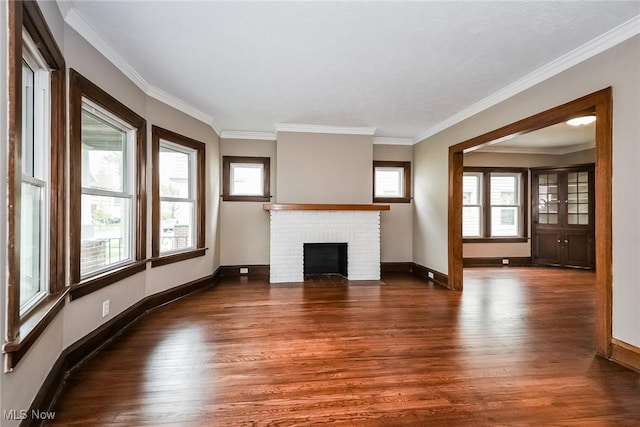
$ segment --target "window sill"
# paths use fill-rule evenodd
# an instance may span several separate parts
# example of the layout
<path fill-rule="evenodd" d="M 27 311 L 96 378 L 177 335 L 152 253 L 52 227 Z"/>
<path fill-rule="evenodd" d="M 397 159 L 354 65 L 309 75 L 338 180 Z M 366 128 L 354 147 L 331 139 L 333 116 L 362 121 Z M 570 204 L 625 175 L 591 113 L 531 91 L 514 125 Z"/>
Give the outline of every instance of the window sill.
<path fill-rule="evenodd" d="M 235 201 L 258 202 L 269 202 L 271 198 L 271 196 L 270 195 L 262 196 L 250 196 L 228 195 L 222 195 L 222 200 L 225 201 Z"/>
<path fill-rule="evenodd" d="M 529 238 L 517 237 L 497 237 L 495 238 L 463 238 L 463 243 L 524 243 L 529 241 Z"/>
<path fill-rule="evenodd" d="M 70 292 L 70 299 L 74 300 L 98 290 L 109 285 L 122 280 L 146 269 L 146 261 L 137 261 L 117 269 L 106 272 L 98 276 L 86 279 L 77 284 L 72 286 Z"/>
<path fill-rule="evenodd" d="M 164 255 L 159 256 L 151 259 L 151 268 L 169 264 L 186 260 L 198 257 L 205 255 L 207 248 L 197 248 L 192 250 Z"/>
<path fill-rule="evenodd" d="M 395 197 L 391 198 L 375 197 L 374 196 L 373 203 L 410 203 L 412 199 L 409 197 Z"/>
<path fill-rule="evenodd" d="M 16 340 L 8 342 L 3 346 L 3 352 L 11 354 L 9 369 L 12 370 L 53 320 L 60 311 L 64 305 L 66 296 L 69 291 L 68 288 L 63 291 L 49 295 L 37 304 L 22 321 L 20 327 L 19 336 Z"/>

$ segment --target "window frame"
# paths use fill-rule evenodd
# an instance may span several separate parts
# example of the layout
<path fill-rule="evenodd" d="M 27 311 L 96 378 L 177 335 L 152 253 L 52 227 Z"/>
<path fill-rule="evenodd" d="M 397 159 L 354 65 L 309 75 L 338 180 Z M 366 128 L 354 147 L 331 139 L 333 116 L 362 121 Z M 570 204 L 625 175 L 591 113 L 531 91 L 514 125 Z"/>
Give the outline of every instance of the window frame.
<path fill-rule="evenodd" d="M 122 186 L 120 190 L 96 187 L 88 187 L 82 186 L 82 177 L 80 178 L 81 182 L 81 200 L 83 196 L 106 197 L 129 201 L 129 212 L 128 221 L 132 222 L 135 217 L 136 209 L 134 201 L 136 194 L 135 177 L 137 166 L 134 162 L 128 160 L 137 158 L 134 153 L 135 145 L 135 136 L 136 129 L 116 116 L 105 110 L 90 100 L 82 98 L 81 116 L 85 111 L 96 119 L 105 123 L 106 125 L 111 126 L 126 135 L 126 143 L 122 151 L 123 155 Z M 126 260 L 121 260 L 90 272 L 84 275 L 80 272 L 80 281 L 86 280 L 125 265 L 133 261 L 135 256 L 134 250 L 131 246 L 131 242 L 135 242 L 136 238 L 132 229 L 130 229 L 123 238 L 129 240 L 129 256 Z"/>
<path fill-rule="evenodd" d="M 65 102 L 66 84 L 66 66 L 64 58 L 36 2 L 16 0 L 8 3 L 8 141 L 7 201 L 8 205 L 7 220 L 8 224 L 7 257 L 6 341 L 2 348 L 7 355 L 6 367 L 13 368 L 61 309 L 66 295 L 65 240 L 56 238 L 66 234 L 66 221 L 64 207 L 66 203 L 65 180 L 66 159 L 65 154 L 66 116 Z M 23 139 L 22 128 L 23 99 L 22 88 L 22 66 L 25 53 L 29 54 L 29 49 L 25 49 L 24 33 L 33 41 L 31 49 L 47 64 L 49 78 L 49 90 L 47 106 L 47 121 L 48 152 L 44 160 L 48 190 L 45 199 L 45 210 L 48 233 L 43 233 L 45 244 L 45 284 L 42 296 L 25 310 L 20 313 L 20 222 L 21 187 L 23 181 L 22 148 Z"/>
<path fill-rule="evenodd" d="M 206 253 L 205 243 L 206 237 L 206 147 L 204 143 L 169 130 L 153 125 L 152 130 L 152 252 L 151 268 L 202 256 Z M 164 253 L 160 252 L 161 203 L 160 190 L 160 149 L 163 141 L 194 151 L 195 157 L 196 172 L 192 173 L 190 178 L 195 178 L 195 209 L 194 227 L 195 247 L 191 247 L 181 251 L 173 251 Z"/>
<path fill-rule="evenodd" d="M 411 162 L 407 161 L 382 161 L 378 160 L 373 162 L 373 170 L 372 195 L 373 203 L 410 203 L 412 198 L 411 185 L 412 178 L 411 173 Z M 399 197 L 376 197 L 376 168 L 401 168 L 403 171 L 403 195 Z"/>
<path fill-rule="evenodd" d="M 268 202 L 271 200 L 270 187 L 270 157 L 254 157 L 232 156 L 223 156 L 223 166 L 222 170 L 223 176 L 222 181 L 223 185 L 222 192 L 222 201 L 238 201 L 261 202 Z M 262 195 L 231 195 L 231 163 L 257 164 L 261 164 L 263 167 L 263 191 Z"/>
<path fill-rule="evenodd" d="M 484 194 L 485 190 L 483 185 L 484 177 L 482 172 L 473 171 L 465 171 L 463 174 L 463 201 L 462 205 L 463 231 L 464 229 L 464 207 L 474 207 L 479 209 L 479 222 L 478 226 L 479 234 L 476 236 L 466 236 L 465 237 L 463 233 L 463 238 L 468 239 L 478 239 L 484 237 L 484 228 L 485 230 L 484 219 L 485 215 L 484 208 Z M 478 200 L 478 204 L 464 204 L 464 175 L 470 176 L 475 176 L 478 180 L 477 184 Z"/>
<path fill-rule="evenodd" d="M 481 180 L 480 184 L 481 190 L 481 222 L 480 227 L 481 233 L 480 237 L 463 237 L 463 243 L 515 243 L 528 241 L 529 200 L 528 195 L 529 190 L 528 186 L 529 168 L 501 167 L 463 167 L 463 174 L 472 174 L 481 176 Z M 520 174 L 520 185 L 519 189 L 520 201 L 520 216 L 519 225 L 520 235 L 516 237 L 501 236 L 491 237 L 491 222 L 492 218 L 491 211 L 493 206 L 501 206 L 499 205 L 491 205 L 491 174 Z"/>
<path fill-rule="evenodd" d="M 146 120 L 110 95 L 105 91 L 73 69 L 70 69 L 69 109 L 70 115 L 70 136 L 69 140 L 70 174 L 70 260 L 71 300 L 81 297 L 146 269 L 146 152 Z M 131 150 L 135 154 L 134 165 L 135 176 L 131 177 L 135 184 L 135 188 L 132 200 L 134 207 L 134 218 L 131 218 L 135 242 L 132 248 L 132 260 L 123 264 L 118 264 L 111 268 L 86 278 L 82 278 L 80 272 L 81 228 L 82 150 L 81 129 L 83 104 L 85 99 L 96 105 L 130 126 L 135 130 L 135 146 Z"/>

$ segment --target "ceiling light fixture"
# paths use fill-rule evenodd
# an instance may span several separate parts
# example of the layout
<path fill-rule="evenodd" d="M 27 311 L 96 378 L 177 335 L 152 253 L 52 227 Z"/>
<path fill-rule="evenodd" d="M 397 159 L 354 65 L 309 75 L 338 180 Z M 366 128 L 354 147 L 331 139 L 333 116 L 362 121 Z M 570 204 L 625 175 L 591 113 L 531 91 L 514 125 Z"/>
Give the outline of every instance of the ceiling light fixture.
<path fill-rule="evenodd" d="M 574 126 L 578 126 L 587 125 L 593 123 L 596 119 L 597 118 L 593 115 L 587 115 L 589 116 L 584 116 L 571 119 L 565 122 L 569 125 Z"/>

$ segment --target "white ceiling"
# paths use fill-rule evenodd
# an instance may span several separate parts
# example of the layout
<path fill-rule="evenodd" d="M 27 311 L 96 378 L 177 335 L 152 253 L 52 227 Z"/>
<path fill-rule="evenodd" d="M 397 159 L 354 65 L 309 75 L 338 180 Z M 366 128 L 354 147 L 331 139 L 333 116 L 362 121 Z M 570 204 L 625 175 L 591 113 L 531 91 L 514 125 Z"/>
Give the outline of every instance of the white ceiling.
<path fill-rule="evenodd" d="M 148 93 L 210 123 L 219 132 L 232 131 L 274 133 L 276 123 L 376 128 L 376 137 L 399 137 L 413 143 L 479 108 L 485 108 L 581 60 L 640 32 L 640 1 L 582 1 L 296 2 L 132 1 L 57 1 L 65 20 Z"/>
<path fill-rule="evenodd" d="M 508 153 L 537 154 L 544 154 L 561 155 L 579 151 L 595 147 L 595 122 L 587 125 L 577 126 L 568 125 L 566 121 L 531 132 L 511 136 L 492 142 L 473 151 Z"/>

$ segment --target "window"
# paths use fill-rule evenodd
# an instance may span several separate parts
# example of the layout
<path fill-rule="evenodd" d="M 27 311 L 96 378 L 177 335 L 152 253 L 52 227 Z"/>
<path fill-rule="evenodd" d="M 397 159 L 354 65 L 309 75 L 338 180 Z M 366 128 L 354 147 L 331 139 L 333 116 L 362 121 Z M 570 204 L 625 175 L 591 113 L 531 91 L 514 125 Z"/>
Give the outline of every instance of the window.
<path fill-rule="evenodd" d="M 70 141 L 71 175 L 71 279 L 74 287 L 71 291 L 71 297 L 76 298 L 136 273 L 145 269 L 146 224 L 145 181 L 146 121 L 75 71 L 71 70 L 70 104 L 72 137 Z"/>
<path fill-rule="evenodd" d="M 84 98 L 81 113 L 82 156 L 81 161 L 81 222 L 80 271 L 81 280 L 119 265 L 133 260 L 132 244 L 135 240 L 131 224 L 135 214 L 135 200 L 134 161 L 135 129 L 88 100 Z"/>
<path fill-rule="evenodd" d="M 65 236 L 64 206 L 65 202 L 65 167 L 64 144 L 66 119 L 64 106 L 65 62 L 36 2 L 8 2 L 9 46 L 8 72 L 9 102 L 8 106 L 9 166 L 7 179 L 8 193 L 8 269 L 6 342 L 3 349 L 8 355 L 8 366 L 14 367 L 43 329 L 42 325 L 50 321 L 64 304 L 65 268 L 64 263 L 65 239 L 55 239 L 57 235 Z"/>
<path fill-rule="evenodd" d="M 373 201 L 385 203 L 409 203 L 411 199 L 411 171 L 410 162 L 378 161 L 374 161 L 373 180 Z"/>
<path fill-rule="evenodd" d="M 520 239 L 526 238 L 526 200 L 527 178 L 528 172 L 524 169 L 494 168 L 466 168 L 463 177 L 463 237 L 475 241 L 486 239 L 493 241 Z"/>
<path fill-rule="evenodd" d="M 205 229 L 205 145 L 200 142 L 153 125 L 152 129 L 153 153 L 153 227 L 152 250 L 153 254 L 152 267 L 204 255 Z"/>
<path fill-rule="evenodd" d="M 482 195 L 481 191 L 482 173 L 464 173 L 463 178 L 463 237 L 482 237 Z"/>
<path fill-rule="evenodd" d="M 48 294 L 47 261 L 49 252 L 47 231 L 49 227 L 49 212 L 50 176 L 49 170 L 50 136 L 50 77 L 47 64 L 40 54 L 30 36 L 25 31 L 24 38 L 22 68 L 22 160 L 21 183 L 20 236 L 20 314 L 22 315 Z"/>
<path fill-rule="evenodd" d="M 270 194 L 270 159 L 265 157 L 245 157 L 223 156 L 223 201 L 269 201 L 271 197 Z"/>

